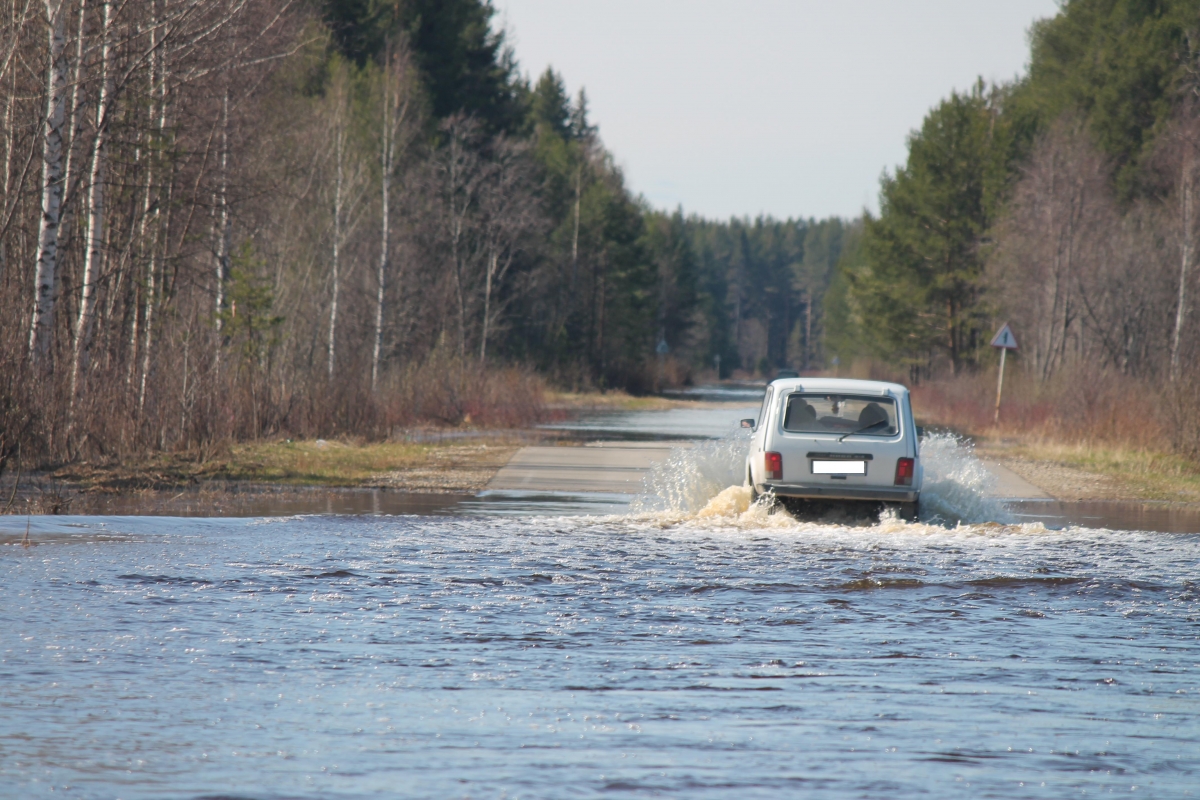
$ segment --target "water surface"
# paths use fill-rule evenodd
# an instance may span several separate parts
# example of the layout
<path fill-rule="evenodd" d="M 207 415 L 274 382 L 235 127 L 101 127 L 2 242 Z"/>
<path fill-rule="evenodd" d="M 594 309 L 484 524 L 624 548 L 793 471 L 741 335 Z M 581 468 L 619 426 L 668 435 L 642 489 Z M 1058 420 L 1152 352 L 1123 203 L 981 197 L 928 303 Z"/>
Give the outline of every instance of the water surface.
<path fill-rule="evenodd" d="M 1043 508 L 1044 522 L 985 495 L 988 473 L 951 436 L 926 439 L 925 522 L 856 524 L 837 517 L 805 522 L 754 505 L 736 484 L 745 442 L 735 434 L 680 450 L 648 476 L 644 497 L 493 492 L 389 506 L 389 497 L 351 492 L 311 515 L 200 518 L 131 516 L 0 518 L 0 796 L 101 798 L 634 797 L 1076 797 L 1100 793 L 1176 799 L 1200 791 L 1200 525 L 1172 516 L 1177 532 L 1139 531 L 1144 515 L 1117 529 L 1099 512 L 1077 522 L 1070 509 Z"/>
<path fill-rule="evenodd" d="M 866 528 L 798 522 L 753 511 L 714 517 L 305 517 L 276 519 L 42 518 L 31 525 L 38 547 L 0 547 L 0 604 L 8 621 L 0 632 L 0 782 L 21 797 L 367 797 L 389 792 L 422 797 L 541 797 L 582 796 L 1079 796 L 1083 790 L 1184 798 L 1200 787 L 1200 536 L 1079 529 L 1052 531 L 1039 525 L 943 527 L 889 523 Z"/>

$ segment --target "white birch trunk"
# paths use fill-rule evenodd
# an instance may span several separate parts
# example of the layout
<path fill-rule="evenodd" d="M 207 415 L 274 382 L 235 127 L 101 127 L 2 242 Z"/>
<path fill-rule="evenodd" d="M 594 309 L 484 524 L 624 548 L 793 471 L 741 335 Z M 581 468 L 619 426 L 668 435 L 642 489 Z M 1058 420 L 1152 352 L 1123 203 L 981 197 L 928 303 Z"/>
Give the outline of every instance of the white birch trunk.
<path fill-rule="evenodd" d="M 386 69 L 382 77 L 383 103 L 383 117 L 381 163 L 381 232 L 380 255 L 378 266 L 377 293 L 373 355 L 372 360 L 371 385 L 372 393 L 377 390 L 379 367 L 381 356 L 386 279 L 389 259 L 390 237 L 390 225 L 389 204 L 392 172 L 394 164 L 394 152 L 396 131 L 391 108 L 393 100 L 391 93 L 391 69 Z"/>
<path fill-rule="evenodd" d="M 144 410 L 148 377 L 152 364 L 153 326 L 155 305 L 157 301 L 156 287 L 156 260 L 158 249 L 158 236 L 162 239 L 165 248 L 167 239 L 166 232 L 162 230 L 161 213 L 161 204 L 157 204 L 154 211 L 154 233 L 156 240 L 151 244 L 150 257 L 147 266 L 147 282 L 143 360 L 140 380 L 138 402 L 139 414 Z M 151 68 L 157 63 L 158 95 L 158 135 L 162 136 L 166 128 L 167 101 L 166 92 L 167 79 L 165 58 L 157 49 L 157 4 L 152 2 L 156 55 Z M 148 176 L 148 186 L 152 185 Z"/>
<path fill-rule="evenodd" d="M 153 245 L 147 247 L 148 225 L 151 214 L 152 170 L 153 156 L 149 147 L 138 147 L 136 161 L 142 161 L 144 149 L 146 153 L 144 166 L 145 176 L 142 189 L 143 193 L 143 200 L 138 227 L 136 250 L 139 263 L 153 259 Z M 138 352 L 141 341 L 141 331 L 139 327 L 139 318 L 149 320 L 148 303 L 153 281 L 152 270 L 143 282 L 142 286 L 133 288 L 138 301 L 132 316 L 128 359 L 127 386 L 132 386 L 137 373 Z M 153 74 L 150 82 L 153 84 Z"/>
<path fill-rule="evenodd" d="M 1172 341 L 1170 361 L 1170 379 L 1175 382 L 1180 377 L 1181 367 L 1181 344 L 1182 332 L 1187 314 L 1187 288 L 1192 266 L 1194 245 L 1193 238 L 1193 156 L 1190 143 L 1185 142 L 1182 161 L 1180 185 L 1181 241 L 1180 274 L 1179 278 L 1177 304 Z"/>
<path fill-rule="evenodd" d="M 4 137 L 5 151 L 3 170 L 3 211 L 8 212 L 8 201 L 11 196 L 11 177 L 14 140 L 12 122 L 12 112 L 15 96 L 16 74 L 13 70 L 13 89 L 5 97 L 5 112 L 2 133 Z M 7 270 L 7 259 L 4 241 L 0 241 L 0 280 L 3 280 L 4 274 Z M 0 80 L 4 76 L 0 74 Z"/>
<path fill-rule="evenodd" d="M 110 73 L 111 43 L 111 1 L 102 0 L 102 37 L 100 86 L 96 114 L 96 132 L 92 146 L 89 176 L 87 244 L 79 310 L 76 325 L 71 374 L 71 396 L 73 402 L 77 392 L 80 371 L 86 367 L 86 352 L 89 347 L 95 313 L 96 291 L 104 238 L 104 170 L 105 148 L 111 98 Z"/>
<path fill-rule="evenodd" d="M 74 66 L 71 82 L 68 122 L 66 130 L 68 137 L 65 146 L 63 180 L 64 191 L 62 224 L 67 225 L 72 200 L 78 187 L 75 164 L 75 150 L 83 131 L 83 83 L 82 74 L 85 49 L 87 10 L 87 0 L 80 0 Z"/>
<path fill-rule="evenodd" d="M 216 327 L 219 335 L 223 332 L 223 314 L 226 308 L 226 289 L 231 270 L 232 227 L 228 201 L 228 161 L 229 157 L 228 130 L 229 91 L 226 87 L 222 102 L 222 123 L 220 169 L 219 208 L 219 224 L 215 271 L 215 303 Z"/>
<path fill-rule="evenodd" d="M 12 81 L 10 90 L 4 95 L 5 112 L 2 132 L 4 136 L 5 154 L 3 172 L 3 193 L 5 200 L 11 197 L 11 180 L 14 140 L 14 132 L 12 122 L 13 108 L 16 91 L 16 74 L 15 69 L 12 73 Z"/>
<path fill-rule="evenodd" d="M 336 332 L 338 316 L 339 293 L 340 249 L 342 235 L 344 196 L 344 163 L 346 140 L 346 122 L 342 117 L 344 109 L 339 108 L 336 112 L 339 116 L 335 138 L 335 148 L 336 170 L 334 204 L 334 227 L 332 247 L 332 291 L 330 309 L 328 349 L 328 376 L 332 381 L 336 365 Z"/>
<path fill-rule="evenodd" d="M 50 349 L 53 332 L 55 303 L 55 287 L 62 194 L 64 100 L 65 96 L 67 64 L 65 56 L 65 34 L 66 0 L 45 0 L 49 25 L 46 118 L 44 124 L 42 196 L 35 278 L 36 295 L 30 329 L 30 354 L 34 362 L 49 366 Z"/>
<path fill-rule="evenodd" d="M 460 174 L 462 166 L 459 161 L 462 149 L 459 132 L 456 128 L 452 133 L 450 141 L 449 182 L 449 190 L 451 217 L 451 255 L 453 263 L 458 310 L 459 356 L 460 362 L 465 361 L 466 337 L 466 306 L 465 267 L 461 250 L 462 240 L 464 234 L 465 218 L 470 206 L 470 197 L 464 192 L 461 209 L 457 203 L 460 180 L 465 179 Z"/>
<path fill-rule="evenodd" d="M 482 366 L 485 362 L 491 312 L 490 305 L 493 282 L 495 276 L 497 264 L 497 256 L 494 251 L 488 260 L 486 272 L 483 316 L 480 351 L 480 360 Z"/>

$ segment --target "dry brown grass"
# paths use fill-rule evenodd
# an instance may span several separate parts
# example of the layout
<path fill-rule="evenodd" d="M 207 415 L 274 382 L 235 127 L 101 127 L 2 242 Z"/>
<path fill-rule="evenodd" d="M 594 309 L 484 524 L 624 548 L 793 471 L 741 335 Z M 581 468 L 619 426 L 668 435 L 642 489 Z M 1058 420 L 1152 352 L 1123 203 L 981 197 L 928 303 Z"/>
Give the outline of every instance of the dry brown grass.
<path fill-rule="evenodd" d="M 1099 484 L 1100 500 L 1112 493 L 1128 499 L 1200 502 L 1200 465 L 1195 458 L 1194 429 L 1177 422 L 1193 418 L 1180 404 L 1195 403 L 1179 386 L 1159 386 L 1121 374 L 1080 368 L 1042 383 L 1015 369 L 1007 373 L 999 422 L 994 421 L 996 372 L 929 382 L 913 389 L 914 409 L 924 425 L 948 428 L 977 440 L 996 457 L 1079 470 L 1106 479 Z"/>
<path fill-rule="evenodd" d="M 1031 438 L 987 445 L 982 452 L 1000 455 L 1003 460 L 1022 460 L 1047 465 L 1067 467 L 1107 479 L 1101 486 L 1100 496 L 1063 499 L 1129 499 L 1200 503 L 1200 465 L 1189 459 L 1172 453 L 1124 445 L 1111 445 L 1083 442 L 1068 443 Z M 1058 495 L 1051 487 L 1045 486 L 1050 493 Z"/>
<path fill-rule="evenodd" d="M 492 473 L 505 463 L 519 445 L 505 438 L 490 438 L 450 444 L 392 442 L 364 443 L 319 440 L 299 442 L 263 442 L 238 445 L 232 448 L 230 458 L 222 472 L 224 478 L 243 481 L 344 487 L 387 486 L 411 488 L 414 481 L 426 488 L 457 488 L 480 481 L 462 477 L 462 473 Z"/>
<path fill-rule="evenodd" d="M 1174 445 L 1166 413 L 1165 390 L 1147 385 L 1144 381 L 1121 375 L 1080 369 L 1043 383 L 1015 370 L 1007 374 L 999 421 L 995 421 L 996 374 L 992 372 L 930 382 L 913 389 L 914 406 L 919 416 L 934 424 L 989 438 L 1031 437 L 1048 441 L 1118 445 L 1170 451 Z"/>
<path fill-rule="evenodd" d="M 206 458 L 204 454 L 156 454 L 146 460 L 118 465 L 74 464 L 53 472 L 53 479 L 89 492 L 123 492 L 150 489 L 181 488 L 198 484 L 226 481 L 294 486 L 363 487 L 383 486 L 428 491 L 473 490 L 481 487 L 504 464 L 520 444 L 502 437 L 474 437 L 467 441 L 420 443 L 387 441 L 370 443 L 350 440 L 263 441 L 230 445 Z"/>

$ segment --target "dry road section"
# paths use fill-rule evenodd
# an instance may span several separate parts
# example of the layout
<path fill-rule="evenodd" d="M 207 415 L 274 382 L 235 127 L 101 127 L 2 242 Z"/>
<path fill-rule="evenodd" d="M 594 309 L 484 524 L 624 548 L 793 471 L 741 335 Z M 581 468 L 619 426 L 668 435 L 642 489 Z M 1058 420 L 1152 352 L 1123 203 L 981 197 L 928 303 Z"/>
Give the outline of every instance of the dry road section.
<path fill-rule="evenodd" d="M 488 490 L 516 490 L 570 492 L 600 492 L 635 494 L 640 491 L 642 478 L 653 464 L 666 458 L 673 448 L 688 445 L 675 442 L 596 442 L 581 446 L 531 446 L 520 449 L 487 485 Z"/>
<path fill-rule="evenodd" d="M 531 446 L 520 449 L 486 486 L 488 490 L 574 492 L 635 494 L 640 491 L 642 478 L 653 464 L 666 458 L 673 448 L 690 445 L 677 442 L 596 442 L 581 446 Z M 1052 499 L 1048 494 L 995 461 L 983 461 L 997 479 L 989 495 L 1005 499 Z"/>

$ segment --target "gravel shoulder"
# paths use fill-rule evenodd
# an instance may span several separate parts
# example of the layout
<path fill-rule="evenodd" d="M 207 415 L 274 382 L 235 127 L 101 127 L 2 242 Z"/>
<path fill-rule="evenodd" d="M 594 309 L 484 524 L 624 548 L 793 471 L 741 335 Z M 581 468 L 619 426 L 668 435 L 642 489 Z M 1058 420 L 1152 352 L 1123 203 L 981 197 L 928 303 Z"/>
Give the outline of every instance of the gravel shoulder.
<path fill-rule="evenodd" d="M 1112 476 L 1099 474 L 1068 465 L 1051 461 L 1036 460 L 993 449 L 977 449 L 977 453 L 988 461 L 993 461 L 1002 465 L 1055 499 L 1066 501 L 1112 500 L 1128 500 L 1141 499 L 1136 491 L 1122 485 L 1119 479 Z"/>
<path fill-rule="evenodd" d="M 1000 464 L 1057 500 L 1072 502 L 1101 501 L 1133 501 L 1167 503 L 1185 505 L 1200 505 L 1200 466 L 1174 455 L 1152 451 L 1117 447 L 1008 439 L 1004 440 L 984 440 L 977 443 L 975 452 L 982 459 Z"/>

